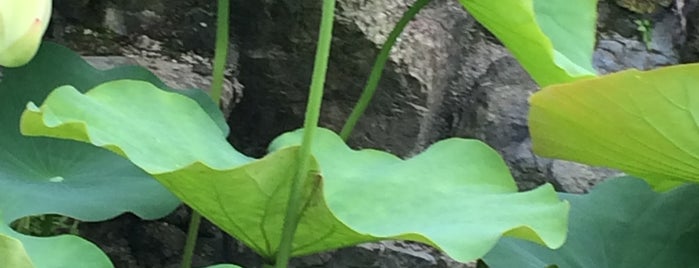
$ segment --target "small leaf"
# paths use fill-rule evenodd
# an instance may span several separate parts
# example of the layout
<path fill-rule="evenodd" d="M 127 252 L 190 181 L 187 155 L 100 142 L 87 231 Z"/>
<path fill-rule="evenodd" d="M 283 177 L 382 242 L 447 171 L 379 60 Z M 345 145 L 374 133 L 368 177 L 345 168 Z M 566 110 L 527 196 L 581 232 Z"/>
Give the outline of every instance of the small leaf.
<path fill-rule="evenodd" d="M 438 247 L 459 261 L 470 261 L 483 255 L 504 235 L 532 240 L 553 247 L 560 246 L 565 240 L 567 204 L 559 200 L 550 184 L 529 192 L 519 193 L 506 165 L 496 152 L 482 143 L 473 140 L 451 139 L 437 143 L 420 155 L 405 161 L 387 153 L 371 150 L 353 151 L 334 133 L 321 129 L 314 143 L 312 172 L 304 183 L 305 207 L 293 245 L 293 255 L 297 256 L 361 243 L 387 239 L 403 239 L 421 242 Z M 291 181 L 294 176 L 300 131 L 283 135 L 274 142 L 270 154 L 259 160 L 250 159 L 235 151 L 217 131 L 214 123 L 190 100 L 179 95 L 164 92 L 147 83 L 135 81 L 114 81 L 102 85 L 83 95 L 68 86 L 56 89 L 39 108 L 30 105 L 22 116 L 22 132 L 29 135 L 43 135 L 79 140 L 102 146 L 127 157 L 144 170 L 152 174 L 164 185 L 185 202 L 221 228 L 235 236 L 266 258 L 274 258 L 279 243 Z"/>
<path fill-rule="evenodd" d="M 596 72 L 592 65 L 592 56 L 594 49 L 596 25 L 596 6 L 597 0 L 509 0 L 487 1 L 477 0 L 459 0 L 472 15 L 491 32 L 503 42 L 537 83 L 542 86 L 573 81 L 583 78 L 595 76 Z"/>
<path fill-rule="evenodd" d="M 699 115 L 699 64 L 668 67 L 646 72 L 630 70 L 592 79 L 548 87 L 532 95 L 529 122 L 534 151 L 543 156 L 620 169 L 632 175 L 646 179 L 660 189 L 666 189 L 684 182 L 699 182 L 699 132 L 697 128 Z"/>
<path fill-rule="evenodd" d="M 551 250 L 532 243 L 510 239 L 503 239 L 485 258 L 486 263 L 493 268 L 503 267 L 538 268 L 555 264 L 559 267 L 600 267 L 635 268 L 696 267 L 699 262 L 699 225 L 699 212 L 692 208 L 699 206 L 699 185 L 687 185 L 662 193 L 655 192 L 645 183 L 638 179 L 628 177 L 607 180 L 594 188 L 589 194 L 582 195 L 572 194 L 559 194 L 571 203 L 569 238 L 564 246 L 556 250 Z"/>

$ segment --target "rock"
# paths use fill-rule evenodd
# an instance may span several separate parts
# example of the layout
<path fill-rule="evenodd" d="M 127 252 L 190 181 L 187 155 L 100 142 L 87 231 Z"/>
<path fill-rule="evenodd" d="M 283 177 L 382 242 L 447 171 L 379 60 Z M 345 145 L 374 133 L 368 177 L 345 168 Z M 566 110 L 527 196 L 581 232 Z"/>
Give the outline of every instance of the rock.
<path fill-rule="evenodd" d="M 139 35 L 136 39 L 134 45 L 135 47 L 143 50 L 154 51 L 162 51 L 161 42 L 154 40 L 150 38 L 146 35 Z"/>
<path fill-rule="evenodd" d="M 538 87 L 525 71 L 521 68 L 513 57 L 505 56 L 492 64 L 487 71 L 477 81 L 470 95 L 469 109 L 465 110 L 461 117 L 466 119 L 461 121 L 455 132 L 455 136 L 471 136 L 485 142 L 496 150 L 502 155 L 521 189 L 530 189 L 545 183 L 552 183 L 559 191 L 583 193 L 599 180 L 619 174 L 616 172 L 599 168 L 594 168 L 565 161 L 548 159 L 537 156 L 533 152 L 527 124 L 527 118 L 529 111 L 528 96 L 538 91 Z"/>
<path fill-rule="evenodd" d="M 318 268 L 350 268 L 354 267 L 371 268 L 394 268 L 413 267 L 436 268 L 476 268 L 475 263 L 463 264 L 457 262 L 437 253 L 434 249 L 415 243 L 396 241 L 385 241 L 385 242 L 361 244 L 355 247 L 344 248 L 330 253 L 323 253 L 305 257 L 297 258 L 290 263 L 290 267 L 303 268 L 311 267 Z"/>
<path fill-rule="evenodd" d="M 681 61 L 684 63 L 699 62 L 699 0 L 687 0 L 683 9 L 682 13 L 686 19 L 686 29 L 687 39 L 686 43 L 681 46 L 680 52 L 682 57 Z"/>
<path fill-rule="evenodd" d="M 667 7 L 673 3 L 673 0 L 616 0 L 617 4 L 632 11 L 643 14 L 648 14 L 656 12 L 659 8 L 663 7 Z"/>
<path fill-rule="evenodd" d="M 456 118 L 448 119 L 443 117 L 457 115 L 467 101 L 465 93 L 476 77 L 482 73 L 497 54 L 490 54 L 493 46 L 482 33 L 473 18 L 469 17 L 459 3 L 440 1 L 426 7 L 406 30 L 387 64 L 378 92 L 364 117 L 358 124 L 350 142 L 353 146 L 378 148 L 404 156 L 415 154 L 437 140 L 446 136 Z M 231 125 L 237 126 L 232 140 L 239 148 L 252 146 L 246 152 L 258 155 L 263 154 L 266 146 L 278 134 L 301 127 L 312 66 L 319 15 L 317 2 L 301 1 L 284 4 L 277 2 L 254 3 L 247 1 L 233 1 L 233 15 L 240 39 L 240 80 L 246 87 L 246 96 L 231 115 Z M 324 127 L 339 130 L 360 94 L 380 46 L 393 25 L 407 8 L 409 1 L 396 0 L 375 2 L 359 1 L 339 1 L 335 33 L 321 121 Z"/>
<path fill-rule="evenodd" d="M 549 167 L 551 178 L 556 178 L 556 181 L 561 189 L 566 192 L 573 193 L 585 193 L 595 185 L 605 179 L 622 176 L 623 174 L 617 171 L 603 168 L 592 167 L 578 163 L 559 160 L 554 160 Z"/>
<path fill-rule="evenodd" d="M 529 76 L 519 65 L 513 57 L 505 56 L 494 62 L 479 78 L 468 96 L 469 102 L 461 115 L 462 119 L 456 129 L 455 136 L 468 136 L 482 140 L 502 154 L 521 188 L 529 189 L 546 182 L 555 182 L 554 178 L 549 178 L 546 171 L 550 161 L 541 159 L 532 153 L 527 124 L 527 118 L 529 107 L 527 100 L 529 96 L 538 90 L 537 86 Z"/>
<path fill-rule="evenodd" d="M 593 61 L 596 68 L 600 73 L 610 73 L 630 68 L 635 68 L 641 70 L 647 70 L 663 66 L 675 64 L 679 63 L 679 57 L 674 49 L 666 50 L 668 46 L 659 46 L 660 41 L 652 41 L 651 50 L 648 50 L 643 42 L 630 38 L 626 38 L 616 33 L 609 33 L 607 34 L 600 34 L 598 45 L 593 56 Z M 659 49 L 652 49 L 655 47 Z"/>
<path fill-rule="evenodd" d="M 104 22 L 104 26 L 108 29 L 120 35 L 128 35 L 128 30 L 126 26 L 125 18 L 124 14 L 117 9 L 113 8 L 109 8 L 105 10 Z"/>
<path fill-rule="evenodd" d="M 685 39 L 685 35 L 681 29 L 681 17 L 670 11 L 662 12 L 655 15 L 651 22 L 650 33 L 651 40 L 648 47 L 642 41 L 641 32 L 631 32 L 627 30 L 637 28 L 634 23 L 635 17 L 621 10 L 610 6 L 604 2 L 600 2 L 600 24 L 604 27 L 598 36 L 598 41 L 593 57 L 593 62 L 597 70 L 601 73 L 609 73 L 631 68 L 646 70 L 662 66 L 677 64 L 679 60 L 677 48 L 681 46 Z"/>

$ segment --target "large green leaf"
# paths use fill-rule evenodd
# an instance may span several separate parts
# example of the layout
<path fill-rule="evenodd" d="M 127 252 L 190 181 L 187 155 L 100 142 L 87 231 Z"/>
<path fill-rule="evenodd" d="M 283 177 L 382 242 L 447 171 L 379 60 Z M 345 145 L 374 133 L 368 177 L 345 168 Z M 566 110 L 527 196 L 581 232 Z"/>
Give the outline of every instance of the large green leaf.
<path fill-rule="evenodd" d="M 589 164 L 606 166 L 620 169 L 628 173 L 648 180 L 659 188 L 666 188 L 685 181 L 699 182 L 699 132 L 697 127 L 699 122 L 699 64 L 668 67 L 646 72 L 630 70 L 592 79 L 548 87 L 532 96 L 529 121 L 534 151 L 543 156 L 570 160 Z"/>
<path fill-rule="evenodd" d="M 550 184 L 529 192 L 519 193 L 507 167 L 495 151 L 478 141 L 454 139 L 439 142 L 420 155 L 405 161 L 386 153 L 371 150 L 353 151 L 344 144 L 338 136 L 327 130 L 320 130 L 314 146 L 312 167 L 315 171 L 304 184 L 305 209 L 295 239 L 293 255 L 301 255 L 371 241 L 391 238 L 418 241 L 439 247 L 458 260 L 467 261 L 483 256 L 503 235 L 532 240 L 553 247 L 561 246 L 565 238 L 567 203 L 559 201 Z M 247 158 L 231 148 L 217 130 L 215 124 L 190 100 L 178 95 L 161 91 L 149 84 L 136 81 L 118 81 L 104 84 L 83 95 L 69 86 L 54 90 L 40 108 L 30 103 L 22 118 L 22 132 L 29 135 L 43 135 L 79 140 L 102 146 L 125 156 L 154 176 L 185 202 L 213 222 L 241 240 L 269 260 L 275 255 L 280 238 L 290 184 L 295 170 L 299 132 L 289 133 L 277 139 L 271 147 L 272 153 L 258 160 Z"/>
<path fill-rule="evenodd" d="M 108 261 L 102 262 L 106 257 L 93 245 L 76 237 L 66 236 L 54 238 L 35 238 L 13 234 L 5 224 L 22 217 L 41 214 L 60 214 L 83 220 L 97 221 L 111 218 L 128 211 L 149 219 L 162 217 L 172 211 L 180 202 L 148 174 L 124 159 L 106 150 L 77 142 L 45 138 L 22 136 L 19 131 L 19 118 L 28 101 L 42 101 L 50 91 L 59 86 L 70 84 L 83 91 L 107 81 L 126 78 L 145 80 L 165 87 L 154 75 L 139 67 L 127 67 L 104 71 L 94 69 L 76 54 L 66 48 L 46 42 L 30 63 L 20 68 L 3 68 L 0 80 L 0 187 L 0 228 L 1 232 L 20 239 L 36 267 L 111 267 Z M 198 90 L 189 90 L 181 92 L 198 100 L 220 127 L 219 135 L 224 136 L 228 129 L 217 108 L 204 93 Z"/>
<path fill-rule="evenodd" d="M 484 258 L 490 267 L 542 268 L 554 264 L 562 268 L 612 267 L 617 268 L 634 268 L 699 267 L 699 211 L 693 208 L 699 207 L 699 185 L 686 185 L 664 193 L 656 193 L 644 182 L 634 178 L 627 177 L 608 180 L 599 185 L 587 195 L 561 194 L 562 198 L 571 202 L 569 237 L 565 245 L 557 250 L 551 250 L 528 242 L 504 239 Z"/>
<path fill-rule="evenodd" d="M 502 235 L 535 241 L 551 247 L 558 247 L 565 237 L 567 205 L 553 196 L 553 189 L 549 184 L 529 192 L 518 193 L 516 185 L 505 163 L 495 151 L 480 141 L 453 138 L 438 142 L 420 154 L 404 161 L 393 155 L 375 150 L 351 150 L 336 134 L 322 128 L 315 141 L 313 153 L 317 160 L 324 180 L 324 196 L 328 206 L 338 219 L 355 231 L 382 238 L 400 238 L 426 243 L 442 249 L 451 256 L 460 261 L 469 261 L 484 255 Z M 282 135 L 271 144 L 271 151 L 300 144 L 303 132 L 298 131 Z"/>
<path fill-rule="evenodd" d="M 57 213 L 85 220 L 104 220 L 130 210 L 143 218 L 156 218 L 164 216 L 176 207 L 179 201 L 147 174 L 129 162 L 106 150 L 76 142 L 44 138 L 22 136 L 19 132 L 19 118 L 28 101 L 42 101 L 50 91 L 59 86 L 70 84 L 82 92 L 106 81 L 126 78 L 144 80 L 164 86 L 154 75 L 139 67 L 126 67 L 105 71 L 96 70 L 73 52 L 56 44 L 46 43 L 32 61 L 24 67 L 3 69 L 0 85 L 0 123 L 3 127 L 0 133 L 0 188 L 4 191 L 0 199 L 5 216 L 13 219 L 29 215 L 49 213 Z M 197 90 L 182 91 L 198 100 L 209 111 L 217 111 L 216 106 L 208 100 L 207 95 Z M 211 116 L 215 118 L 226 134 L 227 129 L 220 113 L 210 112 Z"/>
<path fill-rule="evenodd" d="M 596 24 L 596 6 L 597 0 L 502 0 L 494 1 L 472 0 L 459 0 L 475 18 L 504 43 L 538 84 L 544 86 L 572 81 L 582 78 L 597 75 L 592 65 L 592 56 L 595 42 Z"/>
<path fill-rule="evenodd" d="M 71 235 L 63 235 L 52 237 L 35 237 L 23 235 L 15 232 L 8 225 L 10 221 L 6 221 L 2 210 L 0 208 L 0 267 L 17 268 L 26 268 L 30 267 L 43 268 L 112 268 L 113 266 L 107 256 L 95 245 L 79 237 Z M 16 259 L 7 258 L 7 254 L 12 254 Z M 12 246 L 8 252 L 6 246 Z"/>

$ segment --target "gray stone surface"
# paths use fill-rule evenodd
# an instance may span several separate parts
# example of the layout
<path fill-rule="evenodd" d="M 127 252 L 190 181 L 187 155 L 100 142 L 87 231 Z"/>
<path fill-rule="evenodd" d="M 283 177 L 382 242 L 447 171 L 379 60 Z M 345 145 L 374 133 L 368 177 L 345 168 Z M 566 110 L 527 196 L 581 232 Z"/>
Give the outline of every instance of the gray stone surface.
<path fill-rule="evenodd" d="M 593 57 L 594 65 L 600 73 L 610 73 L 630 68 L 634 68 L 642 70 L 647 70 L 661 66 L 665 66 L 679 63 L 679 57 L 677 48 L 681 45 L 684 39 L 684 35 L 681 29 L 681 17 L 672 12 L 666 12 L 657 15 L 657 20 L 653 20 L 650 31 L 651 41 L 648 48 L 641 40 L 640 33 L 637 32 L 627 37 L 615 31 L 601 32 L 598 36 L 597 46 Z M 620 17 L 618 13 L 614 13 L 608 14 L 599 19 L 606 20 L 618 21 Z M 627 18 L 627 23 L 634 25 L 631 19 Z M 603 23 L 616 24 L 613 22 L 603 22 Z M 602 3 L 600 7 L 606 7 Z"/>

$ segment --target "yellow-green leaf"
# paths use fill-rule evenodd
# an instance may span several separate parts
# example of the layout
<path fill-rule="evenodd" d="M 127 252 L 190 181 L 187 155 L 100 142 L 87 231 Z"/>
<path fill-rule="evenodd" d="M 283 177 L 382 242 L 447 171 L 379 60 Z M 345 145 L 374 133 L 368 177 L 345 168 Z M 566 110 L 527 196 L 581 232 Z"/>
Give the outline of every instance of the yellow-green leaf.
<path fill-rule="evenodd" d="M 546 157 L 558 158 L 619 169 L 633 175 L 646 179 L 659 189 L 665 189 L 684 182 L 699 182 L 699 64 L 667 67 L 651 71 L 629 70 L 596 78 L 547 87 L 531 97 L 530 128 L 535 152 Z"/>

